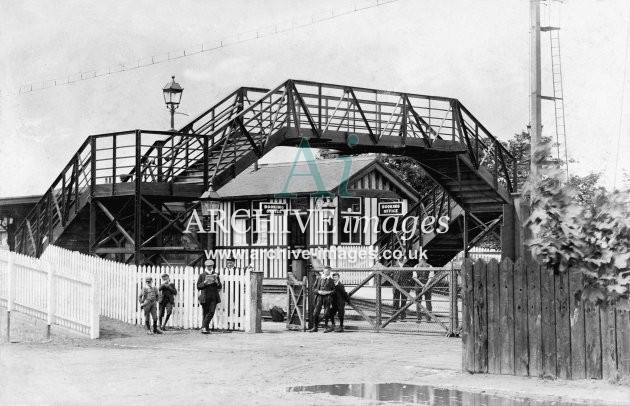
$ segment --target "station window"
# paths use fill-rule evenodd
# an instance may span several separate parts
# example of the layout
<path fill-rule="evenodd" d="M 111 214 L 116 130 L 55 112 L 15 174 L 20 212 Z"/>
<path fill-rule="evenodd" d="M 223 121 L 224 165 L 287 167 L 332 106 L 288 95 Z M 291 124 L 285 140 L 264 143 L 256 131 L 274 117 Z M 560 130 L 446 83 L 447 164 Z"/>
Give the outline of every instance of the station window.
<path fill-rule="evenodd" d="M 339 208 L 340 212 L 338 228 L 341 244 L 348 244 L 357 245 L 362 243 L 362 230 L 361 219 L 362 211 L 361 198 L 339 198 Z"/>
<path fill-rule="evenodd" d="M 309 197 L 296 197 L 298 198 L 288 199 L 288 202 L 289 200 L 291 206 L 291 210 L 298 210 L 301 212 L 306 212 L 309 210 L 310 206 L 310 202 Z"/>

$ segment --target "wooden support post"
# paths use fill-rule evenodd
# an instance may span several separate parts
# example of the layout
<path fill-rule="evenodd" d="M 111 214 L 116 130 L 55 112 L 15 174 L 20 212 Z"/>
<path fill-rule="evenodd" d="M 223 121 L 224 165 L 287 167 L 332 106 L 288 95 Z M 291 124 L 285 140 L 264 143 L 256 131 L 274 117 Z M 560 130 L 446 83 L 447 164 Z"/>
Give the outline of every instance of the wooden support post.
<path fill-rule="evenodd" d="M 501 227 L 501 260 L 508 258 L 513 261 L 517 260 L 515 242 L 516 238 L 516 234 L 518 231 L 518 225 L 516 222 L 518 217 L 515 211 L 515 206 L 511 204 L 503 204 L 503 219 Z"/>
<path fill-rule="evenodd" d="M 142 226 L 141 215 L 141 182 L 142 178 L 141 157 L 141 132 L 136 129 L 135 136 L 135 171 L 134 218 L 134 261 L 137 266 L 141 265 L 140 254 Z"/>
<path fill-rule="evenodd" d="M 93 273 L 90 289 L 89 310 L 90 308 L 90 339 L 96 339 L 100 337 L 100 293 L 98 275 Z"/>
<path fill-rule="evenodd" d="M 55 277 L 56 270 L 54 265 L 50 262 L 46 262 L 45 266 L 47 269 L 47 322 L 46 339 L 50 341 L 51 335 L 51 328 L 55 321 L 55 301 L 57 294 L 56 290 Z"/>
<path fill-rule="evenodd" d="M 464 210 L 463 217 L 463 231 L 462 235 L 463 239 L 463 244 L 464 258 L 468 258 L 469 254 L 469 250 L 468 246 L 469 242 L 469 236 L 468 231 L 469 227 L 468 224 L 469 220 L 468 219 L 468 212 Z"/>
<path fill-rule="evenodd" d="M 14 273 L 14 254 L 10 251 L 8 260 L 7 277 L 7 314 L 6 339 L 9 344 L 10 342 L 10 331 L 11 312 L 13 308 L 14 304 L 14 279 L 13 281 Z"/>
<path fill-rule="evenodd" d="M 204 191 L 208 190 L 210 184 L 209 183 L 209 141 L 208 136 L 203 136 L 203 168 L 204 174 L 203 172 Z"/>
<path fill-rule="evenodd" d="M 449 328 L 448 337 L 459 337 L 458 328 L 459 323 L 458 312 L 457 280 L 458 274 L 457 270 L 454 267 L 453 263 L 451 263 L 451 268 L 449 278 L 449 317 L 450 321 Z"/>
<path fill-rule="evenodd" d="M 376 302 L 375 306 L 376 314 L 376 332 L 380 332 L 381 327 L 382 323 L 382 276 L 379 270 L 375 275 L 376 285 Z"/>
<path fill-rule="evenodd" d="M 117 175 L 116 170 L 117 162 L 117 135 L 113 135 L 112 140 L 112 192 L 112 196 L 116 194 L 116 191 L 115 186 L 117 182 L 117 178 L 116 180 Z"/>
<path fill-rule="evenodd" d="M 476 332 L 474 328 L 474 309 L 474 271 L 473 262 L 466 258 L 462 263 L 462 344 L 463 348 L 462 353 L 462 370 L 471 373 L 475 372 L 474 363 L 475 354 L 474 343 L 474 339 Z"/>
<path fill-rule="evenodd" d="M 499 265 L 496 259 L 492 259 L 487 265 L 486 305 L 487 313 L 488 359 L 488 373 L 495 374 L 503 373 L 502 366 L 505 357 L 503 355 L 502 350 L 506 348 L 513 349 L 513 341 L 504 340 L 502 339 L 510 336 L 513 337 L 513 323 L 508 323 L 507 328 L 511 330 L 511 334 L 501 329 L 506 326 L 502 321 L 512 319 L 512 314 L 505 315 L 505 312 L 499 312 L 506 308 L 500 300 L 504 296 L 499 294 L 503 292 L 503 287 L 500 280 Z M 512 367 L 510 372 L 513 373 Z"/>
<path fill-rule="evenodd" d="M 94 251 L 96 243 L 96 200 L 93 195 L 90 199 L 89 208 L 89 243 L 88 250 L 90 255 L 94 255 Z"/>
<path fill-rule="evenodd" d="M 263 270 L 251 270 L 249 281 L 249 307 L 250 311 L 247 317 L 248 319 L 247 332 L 252 333 L 262 333 L 262 292 Z"/>
<path fill-rule="evenodd" d="M 53 206 L 52 199 L 55 199 L 54 192 L 51 186 L 48 193 L 47 206 L 48 229 L 47 233 L 48 237 L 48 243 L 49 245 L 53 243 L 53 212 L 52 210 Z M 7 231 L 9 231 L 8 228 L 7 226 Z"/>
<path fill-rule="evenodd" d="M 487 300 L 486 291 L 487 281 L 486 277 L 487 271 L 485 260 L 481 259 L 474 264 L 473 294 L 474 298 L 473 309 L 473 326 L 475 332 L 474 339 L 474 371 L 480 373 L 488 373 L 488 343 Z"/>

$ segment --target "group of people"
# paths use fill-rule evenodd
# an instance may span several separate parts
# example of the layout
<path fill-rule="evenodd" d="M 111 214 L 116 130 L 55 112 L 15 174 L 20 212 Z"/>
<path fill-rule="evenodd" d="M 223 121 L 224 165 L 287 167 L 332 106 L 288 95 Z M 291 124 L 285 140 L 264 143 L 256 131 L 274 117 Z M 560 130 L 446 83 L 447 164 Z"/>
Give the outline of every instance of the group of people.
<path fill-rule="evenodd" d="M 312 318 L 312 327 L 307 331 L 312 332 L 317 332 L 319 328 L 320 315 L 322 310 L 324 311 L 324 333 L 335 332 L 344 332 L 344 326 L 345 304 L 349 302 L 349 297 L 344 286 L 340 281 L 339 273 L 336 272 L 331 274 L 331 268 L 325 265 L 313 284 L 313 292 L 315 292 L 315 303 Z M 335 327 L 335 315 L 338 315 L 339 326 Z M 329 326 L 329 320 L 332 324 Z"/>
<path fill-rule="evenodd" d="M 416 296 L 416 322 L 421 323 L 424 314 L 427 322 L 431 321 L 429 313 L 432 311 L 432 299 L 431 290 L 428 290 L 423 293 L 424 289 L 430 278 L 430 273 L 425 271 L 420 272 L 412 271 L 398 271 L 391 274 L 393 280 L 402 288 L 409 292 L 413 290 Z M 406 307 L 408 298 L 402 291 L 395 287 L 392 287 L 393 305 L 394 313 L 403 308 L 398 317 L 402 321 L 406 320 Z M 430 264 L 423 260 L 411 260 L 404 264 L 405 267 L 430 268 Z M 424 299 L 428 313 L 424 312 L 421 308 L 421 304 Z M 416 284 L 417 280 L 421 284 Z"/>
<path fill-rule="evenodd" d="M 140 295 L 139 300 L 141 304 L 141 308 L 144 312 L 146 330 L 148 335 L 157 334 L 161 334 L 165 329 L 172 312 L 175 301 L 174 297 L 178 294 L 174 283 L 171 282 L 168 274 L 161 275 L 161 283 L 158 289 L 153 284 L 153 278 L 149 276 L 145 278 L 145 284 Z M 158 309 L 159 307 L 159 326 L 157 318 Z M 151 317 L 153 322 L 152 329 L 150 321 Z M 163 317 L 166 312 L 166 318 Z"/>
<path fill-rule="evenodd" d="M 176 285 L 171 282 L 168 273 L 161 276 L 162 282 L 158 289 L 153 284 L 153 278 L 148 276 L 145 280 L 145 284 L 139 297 L 140 304 L 144 312 L 145 322 L 145 326 L 148 334 L 162 334 L 171 315 L 177 293 Z M 203 334 L 210 334 L 209 326 L 213 318 L 217 305 L 221 302 L 220 293 L 222 287 L 222 283 L 218 274 L 215 269 L 215 262 L 209 259 L 204 262 L 204 271 L 199 275 L 196 286 L 199 293 L 198 300 L 202 308 L 202 312 L 203 318 L 201 332 Z M 235 262 L 233 258 L 226 259 L 226 268 L 235 268 Z M 159 323 L 157 317 L 158 311 L 159 307 Z M 151 318 L 153 323 L 151 328 Z"/>

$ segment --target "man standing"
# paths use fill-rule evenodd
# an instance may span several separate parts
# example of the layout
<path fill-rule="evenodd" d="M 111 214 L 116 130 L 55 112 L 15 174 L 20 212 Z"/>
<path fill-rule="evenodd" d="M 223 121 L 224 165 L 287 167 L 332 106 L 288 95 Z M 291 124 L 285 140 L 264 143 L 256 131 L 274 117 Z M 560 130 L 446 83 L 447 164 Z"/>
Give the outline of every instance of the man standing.
<path fill-rule="evenodd" d="M 392 286 L 393 305 L 394 313 L 396 313 L 399 309 L 403 309 L 407 303 L 407 296 L 405 295 L 413 284 L 412 273 L 411 271 L 396 271 L 391 274 L 393 280 L 404 290 L 400 290 L 394 286 Z M 406 319 L 406 310 L 403 310 L 399 315 L 400 320 L 403 321 Z M 407 266 L 399 261 L 398 263 L 398 267 Z"/>
<path fill-rule="evenodd" d="M 314 284 L 313 289 L 316 294 L 315 301 L 315 306 L 313 314 L 313 324 L 309 332 L 318 332 L 319 317 L 323 307 L 324 313 L 324 320 L 326 329 L 328 329 L 328 319 L 330 315 L 330 310 L 332 298 L 332 294 L 334 289 L 334 283 L 330 277 L 331 269 L 329 266 L 325 266 L 321 277 Z"/>
<path fill-rule="evenodd" d="M 214 269 L 215 264 L 213 260 L 209 259 L 204 262 L 205 270 L 199 277 L 197 283 L 197 289 L 200 291 L 199 296 L 199 301 L 202 306 L 203 312 L 203 318 L 201 332 L 203 334 L 210 334 L 209 326 L 215 312 L 217 305 L 221 302 L 220 293 L 222 286 L 219 276 Z"/>
<path fill-rule="evenodd" d="M 346 302 L 349 303 L 349 298 L 344 286 L 340 281 L 340 276 L 338 272 L 334 272 L 332 276 L 334 284 L 332 299 L 332 303 L 330 313 L 330 319 L 335 332 L 344 332 L 344 324 L 345 306 Z M 335 323 L 334 318 L 335 314 L 338 314 L 339 322 L 339 326 L 336 328 L 334 328 Z M 325 331 L 329 333 L 329 330 Z"/>
<path fill-rule="evenodd" d="M 159 289 L 160 294 L 159 307 L 159 325 L 162 330 L 166 330 L 166 325 L 172 313 L 172 310 L 175 303 L 174 296 L 177 295 L 177 290 L 174 283 L 170 282 L 169 274 L 162 274 L 162 283 Z M 166 319 L 163 321 L 165 310 L 166 312 Z"/>
<path fill-rule="evenodd" d="M 416 302 L 417 323 L 422 322 L 422 314 L 424 313 L 421 308 L 422 299 L 424 298 L 427 312 L 432 312 L 432 300 L 431 289 L 422 295 L 421 293 L 432 278 L 430 274 L 433 273 L 426 270 L 413 271 L 414 277 L 421 283 L 415 288 Z M 414 266 L 417 268 L 431 268 L 431 265 L 427 263 L 423 258 Z M 429 314 L 425 314 L 427 322 L 431 321 Z"/>

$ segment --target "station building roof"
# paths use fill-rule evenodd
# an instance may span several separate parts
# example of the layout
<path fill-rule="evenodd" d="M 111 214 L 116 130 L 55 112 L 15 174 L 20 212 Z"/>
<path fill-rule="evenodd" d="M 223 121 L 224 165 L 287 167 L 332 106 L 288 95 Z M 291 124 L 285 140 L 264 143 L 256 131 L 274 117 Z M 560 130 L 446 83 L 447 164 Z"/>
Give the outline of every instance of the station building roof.
<path fill-rule="evenodd" d="M 242 173 L 217 191 L 222 200 L 233 200 L 239 198 L 266 197 L 272 197 L 284 192 L 302 195 L 320 192 L 314 178 L 311 174 L 319 173 L 326 191 L 336 194 L 344 181 L 345 159 L 351 159 L 347 184 L 348 190 L 376 190 L 396 192 L 399 196 L 415 201 L 419 198 L 413 188 L 397 176 L 392 170 L 388 168 L 375 156 L 365 157 L 344 157 L 344 159 L 319 159 L 312 161 L 303 161 L 296 163 L 279 163 L 259 165 L 258 169 L 252 168 Z M 285 185 L 289 179 L 288 185 L 285 191 Z M 293 176 L 289 177 L 293 169 Z"/>

